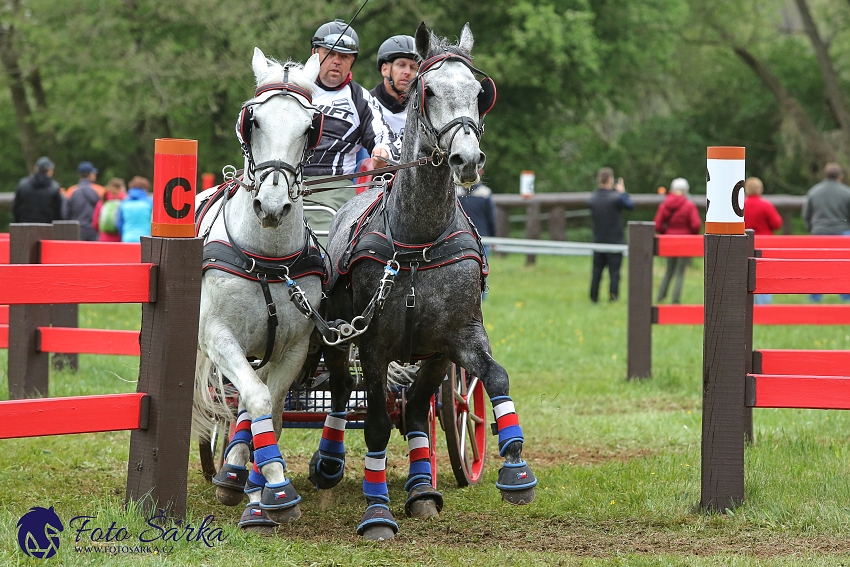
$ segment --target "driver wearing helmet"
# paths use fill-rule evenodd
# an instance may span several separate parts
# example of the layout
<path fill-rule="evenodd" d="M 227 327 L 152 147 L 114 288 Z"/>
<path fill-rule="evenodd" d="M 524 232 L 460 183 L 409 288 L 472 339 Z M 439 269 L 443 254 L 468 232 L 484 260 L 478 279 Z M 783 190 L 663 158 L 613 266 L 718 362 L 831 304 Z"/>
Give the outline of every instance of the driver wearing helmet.
<path fill-rule="evenodd" d="M 420 58 L 416 51 L 413 37 L 405 35 L 397 35 L 389 38 L 381 44 L 378 50 L 377 57 L 378 68 L 384 78 L 370 92 L 380 106 L 384 119 L 400 139 L 403 135 L 407 115 L 406 102 L 406 96 L 409 88 L 417 76 L 420 63 Z"/>
<path fill-rule="evenodd" d="M 384 120 L 378 104 L 366 89 L 352 80 L 351 70 L 359 51 L 359 41 L 356 32 L 340 19 L 321 25 L 311 39 L 312 53 L 318 53 L 321 64 L 313 96 L 313 105 L 324 114 L 323 134 L 310 162 L 304 168 L 305 178 L 350 174 L 354 177 L 357 152 L 362 147 L 369 151 L 376 167 L 383 167 L 391 155 L 396 161 L 399 157 L 396 136 Z M 327 205 L 336 210 L 356 194 L 349 180 L 319 185 L 314 188 L 339 187 L 344 188 L 314 194 L 310 200 Z M 309 223 L 317 230 L 325 230 L 330 223 L 329 214 L 308 214 Z"/>

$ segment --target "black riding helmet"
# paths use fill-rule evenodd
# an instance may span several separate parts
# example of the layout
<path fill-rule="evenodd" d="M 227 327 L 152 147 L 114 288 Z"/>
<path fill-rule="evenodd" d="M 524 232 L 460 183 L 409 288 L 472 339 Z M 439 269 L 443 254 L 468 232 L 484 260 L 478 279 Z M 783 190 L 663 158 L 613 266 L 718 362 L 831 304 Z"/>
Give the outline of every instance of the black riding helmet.
<path fill-rule="evenodd" d="M 354 29 L 349 26 L 346 30 L 347 25 L 345 20 L 337 19 L 331 22 L 321 25 L 316 31 L 311 41 L 312 48 L 321 47 L 342 53 L 352 53 L 356 57 L 359 52 L 359 41 L 358 36 Z"/>
<path fill-rule="evenodd" d="M 389 38 L 382 43 L 378 50 L 377 57 L 378 70 L 380 71 L 383 63 L 390 63 L 399 58 L 408 58 L 419 62 L 420 58 L 415 48 L 414 38 L 406 35 L 397 35 Z"/>

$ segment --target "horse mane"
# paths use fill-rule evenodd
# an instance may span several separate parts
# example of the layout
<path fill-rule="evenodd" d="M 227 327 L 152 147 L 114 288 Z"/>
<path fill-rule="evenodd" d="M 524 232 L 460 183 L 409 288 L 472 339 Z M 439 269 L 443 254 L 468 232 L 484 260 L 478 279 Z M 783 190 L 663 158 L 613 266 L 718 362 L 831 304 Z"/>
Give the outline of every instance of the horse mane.
<path fill-rule="evenodd" d="M 283 63 L 271 58 L 267 58 L 270 72 L 264 77 L 262 81 L 257 83 L 257 87 L 272 83 L 279 83 L 284 81 L 285 69 L 289 69 L 288 81 L 299 87 L 304 89 L 311 93 L 314 92 L 315 83 L 305 78 L 303 74 L 303 64 L 290 60 Z"/>
<path fill-rule="evenodd" d="M 426 59 L 446 53 L 450 53 L 462 56 L 472 61 L 473 57 L 470 52 L 459 47 L 459 43 L 451 44 L 448 42 L 447 38 L 437 36 L 431 32 L 431 39 L 428 53 Z"/>

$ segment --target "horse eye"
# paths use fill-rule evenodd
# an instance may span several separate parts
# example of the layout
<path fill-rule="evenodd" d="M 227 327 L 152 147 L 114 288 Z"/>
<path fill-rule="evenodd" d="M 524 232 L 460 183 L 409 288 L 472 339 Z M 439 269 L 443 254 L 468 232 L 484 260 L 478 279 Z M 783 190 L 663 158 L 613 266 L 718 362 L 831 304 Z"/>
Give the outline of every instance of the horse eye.
<path fill-rule="evenodd" d="M 431 97 L 436 96 L 432 89 L 430 87 L 426 86 L 424 90 L 424 92 L 426 96 Z"/>
<path fill-rule="evenodd" d="M 260 128 L 260 124 L 258 120 L 257 119 L 253 119 L 253 127 L 258 129 Z"/>

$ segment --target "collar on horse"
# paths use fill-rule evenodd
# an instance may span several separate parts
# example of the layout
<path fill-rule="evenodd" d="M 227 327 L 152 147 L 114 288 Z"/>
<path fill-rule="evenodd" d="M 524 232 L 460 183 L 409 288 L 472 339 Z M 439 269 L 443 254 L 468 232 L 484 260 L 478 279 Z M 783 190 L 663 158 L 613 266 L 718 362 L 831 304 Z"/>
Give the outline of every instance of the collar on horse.
<path fill-rule="evenodd" d="M 301 250 L 284 257 L 267 257 L 244 250 L 235 244 L 228 228 L 224 211 L 228 198 L 238 191 L 239 185 L 232 182 L 223 185 L 207 200 L 203 202 L 196 213 L 196 225 L 199 229 L 204 216 L 216 202 L 223 199 L 222 203 L 216 212 L 216 217 L 222 213 L 228 242 L 217 240 L 204 243 L 202 272 L 211 269 L 218 270 L 260 283 L 267 309 L 267 332 L 266 347 L 263 358 L 255 368 L 259 369 L 267 364 L 273 351 L 276 328 L 278 326 L 277 307 L 271 295 L 269 283 L 286 283 L 291 299 L 303 314 L 309 317 L 313 311 L 303 292 L 294 280 L 310 275 L 317 275 L 322 277 L 323 284 L 328 281 L 329 275 L 315 235 L 305 221 L 306 235 L 304 245 Z M 208 230 L 204 238 L 210 234 Z"/>
<path fill-rule="evenodd" d="M 410 290 L 406 298 L 404 334 L 401 362 L 409 362 L 412 358 L 414 315 L 416 303 L 416 276 L 418 271 L 437 268 L 469 259 L 478 261 L 481 271 L 481 289 L 484 290 L 489 267 L 481 240 L 477 230 L 456 199 L 455 215 L 441 235 L 434 242 L 423 244 L 409 244 L 398 242 L 392 237 L 386 205 L 387 189 L 371 204 L 353 227 L 348 246 L 336 266 L 341 275 L 349 274 L 354 264 L 362 260 L 372 260 L 386 265 L 395 262 L 399 270 L 409 271 L 411 279 Z"/>

